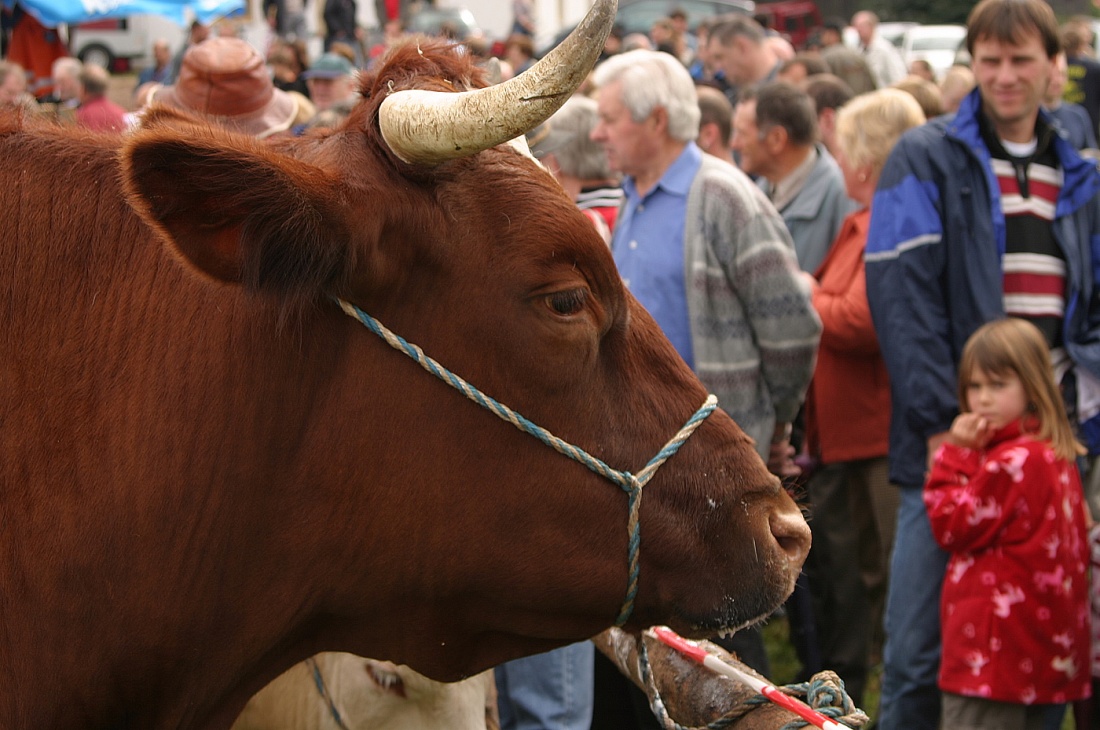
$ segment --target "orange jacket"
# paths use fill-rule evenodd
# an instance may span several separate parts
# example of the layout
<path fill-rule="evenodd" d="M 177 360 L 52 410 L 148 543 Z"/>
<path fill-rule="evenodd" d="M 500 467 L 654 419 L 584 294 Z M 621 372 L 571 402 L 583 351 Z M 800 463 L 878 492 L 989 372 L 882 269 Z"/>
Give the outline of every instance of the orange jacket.
<path fill-rule="evenodd" d="M 880 352 L 867 301 L 863 255 L 871 211 L 866 208 L 849 215 L 843 222 L 838 236 L 815 275 L 818 281 L 814 288 L 812 300 L 823 326 L 815 372 L 806 399 L 805 414 L 809 452 L 827 464 L 887 455 L 890 418 L 890 391 L 887 371 Z"/>

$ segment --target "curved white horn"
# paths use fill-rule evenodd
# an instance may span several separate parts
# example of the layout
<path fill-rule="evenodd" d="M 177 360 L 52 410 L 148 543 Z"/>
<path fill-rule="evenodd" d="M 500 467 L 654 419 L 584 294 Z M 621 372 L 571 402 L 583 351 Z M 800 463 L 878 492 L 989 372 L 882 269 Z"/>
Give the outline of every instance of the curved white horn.
<path fill-rule="evenodd" d="M 614 21 L 618 0 L 597 0 L 583 20 L 565 40 L 525 72 L 499 85 L 457 93 L 409 89 L 391 93 L 379 108 L 379 123 L 383 138 L 394 153 L 406 163 L 430 165 L 476 153 L 520 136 L 544 121 L 562 105 L 583 81 L 596 62 Z"/>

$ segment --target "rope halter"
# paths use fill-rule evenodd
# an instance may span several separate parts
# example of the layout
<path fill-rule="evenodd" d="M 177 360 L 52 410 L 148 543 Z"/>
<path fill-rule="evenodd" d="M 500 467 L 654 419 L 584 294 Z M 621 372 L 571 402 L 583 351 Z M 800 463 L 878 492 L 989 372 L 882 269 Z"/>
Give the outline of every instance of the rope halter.
<path fill-rule="evenodd" d="M 421 348 L 408 342 L 388 329 L 375 319 L 354 305 L 342 299 L 336 299 L 343 311 L 380 337 L 393 348 L 406 354 L 431 374 L 458 390 L 469 399 L 526 433 L 533 436 L 560 453 L 578 462 L 617 485 L 629 495 L 628 539 L 628 552 L 629 578 L 626 596 L 614 625 L 620 627 L 626 623 L 632 613 L 638 588 L 640 532 L 639 508 L 642 489 L 652 478 L 659 467 L 675 454 L 697 428 L 717 407 L 717 398 L 712 393 L 685 424 L 637 474 L 614 469 L 582 449 L 560 439 L 479 390 L 426 355 Z"/>

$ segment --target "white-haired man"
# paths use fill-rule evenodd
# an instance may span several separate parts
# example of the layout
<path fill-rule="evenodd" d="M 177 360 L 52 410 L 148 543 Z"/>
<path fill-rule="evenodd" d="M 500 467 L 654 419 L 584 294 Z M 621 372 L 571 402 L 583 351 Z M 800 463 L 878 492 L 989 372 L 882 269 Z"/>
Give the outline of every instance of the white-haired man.
<path fill-rule="evenodd" d="M 51 68 L 51 76 L 53 83 L 53 94 L 44 101 L 56 103 L 59 108 L 74 109 L 79 107 L 81 87 L 79 77 L 83 69 L 83 65 L 79 59 L 72 57 L 61 57 L 54 61 Z"/>
<path fill-rule="evenodd" d="M 790 426 L 802 402 L 814 368 L 820 324 L 799 271 L 791 238 L 775 207 L 745 174 L 725 161 L 703 153 L 695 143 L 701 115 L 692 79 L 680 61 L 665 53 L 639 50 L 612 57 L 595 69 L 599 120 L 591 136 L 605 148 L 612 168 L 624 174 L 625 201 L 612 238 L 612 252 L 625 284 L 655 319 L 681 355 L 723 407 L 756 442 L 759 453 L 777 475 L 792 475 Z M 744 661 L 767 674 L 760 636 L 743 631 L 734 638 L 749 643 L 733 647 Z"/>
<path fill-rule="evenodd" d="M 859 51 L 864 54 L 880 88 L 892 85 L 906 76 L 908 71 L 899 51 L 889 41 L 878 34 L 879 18 L 875 13 L 865 10 L 856 13 L 852 19 L 852 26 L 859 36 Z"/>

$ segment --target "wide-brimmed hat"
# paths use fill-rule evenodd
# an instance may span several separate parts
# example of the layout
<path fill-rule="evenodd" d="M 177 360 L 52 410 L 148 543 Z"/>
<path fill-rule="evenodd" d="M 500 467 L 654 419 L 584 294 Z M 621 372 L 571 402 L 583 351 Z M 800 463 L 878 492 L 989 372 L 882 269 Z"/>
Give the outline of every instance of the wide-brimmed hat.
<path fill-rule="evenodd" d="M 338 54 L 329 52 L 324 54 L 319 58 L 305 71 L 301 74 L 303 78 L 322 78 L 330 79 L 353 75 L 354 68 L 347 58 Z"/>
<path fill-rule="evenodd" d="M 261 138 L 288 130 L 301 116 L 300 105 L 295 96 L 274 87 L 263 57 L 246 40 L 230 37 L 215 37 L 193 46 L 185 53 L 176 84 L 157 90 L 152 100 L 212 117 L 224 126 Z"/>

